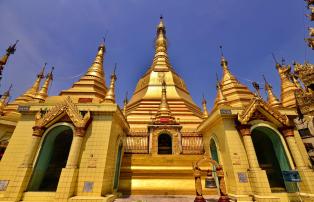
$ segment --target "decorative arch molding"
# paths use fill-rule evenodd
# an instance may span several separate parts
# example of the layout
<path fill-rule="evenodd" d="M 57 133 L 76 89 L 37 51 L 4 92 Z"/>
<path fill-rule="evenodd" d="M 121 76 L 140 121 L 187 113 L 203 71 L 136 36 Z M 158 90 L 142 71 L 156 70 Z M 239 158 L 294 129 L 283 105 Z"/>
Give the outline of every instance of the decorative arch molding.
<path fill-rule="evenodd" d="M 289 119 L 286 115 L 281 114 L 278 110 L 272 107 L 261 99 L 262 98 L 256 97 L 255 97 L 242 112 L 238 114 L 238 121 L 242 124 L 248 124 L 250 121 L 259 119 L 268 121 L 273 122 L 276 126 L 280 127 L 284 127 L 291 126 L 291 123 Z"/>
<path fill-rule="evenodd" d="M 40 129 L 49 127 L 66 115 L 68 116 L 75 127 L 76 128 L 82 128 L 82 129 L 86 128 L 86 126 L 90 119 L 90 113 L 88 110 L 83 116 L 81 113 L 73 102 L 69 96 L 64 99 L 64 101 L 58 104 L 57 105 L 46 112 L 41 110 L 42 111 L 37 112 L 35 116 L 35 124 L 34 128 L 40 128 Z"/>

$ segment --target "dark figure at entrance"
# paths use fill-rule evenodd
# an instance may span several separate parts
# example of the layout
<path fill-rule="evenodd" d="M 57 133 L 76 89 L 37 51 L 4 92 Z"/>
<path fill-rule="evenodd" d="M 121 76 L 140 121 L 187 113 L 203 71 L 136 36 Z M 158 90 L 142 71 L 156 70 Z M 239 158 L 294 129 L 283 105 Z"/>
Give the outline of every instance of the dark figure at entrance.
<path fill-rule="evenodd" d="M 160 136 L 159 134 L 158 141 L 158 154 L 172 154 L 172 140 L 170 135 L 166 134 L 161 134 Z"/>

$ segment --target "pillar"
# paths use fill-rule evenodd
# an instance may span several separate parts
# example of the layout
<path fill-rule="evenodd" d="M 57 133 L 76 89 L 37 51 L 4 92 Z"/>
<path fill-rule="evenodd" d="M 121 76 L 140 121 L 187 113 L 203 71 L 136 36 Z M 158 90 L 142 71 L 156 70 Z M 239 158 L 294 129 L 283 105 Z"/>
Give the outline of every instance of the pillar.
<path fill-rule="evenodd" d="M 306 167 L 306 165 L 302 157 L 301 152 L 300 152 L 296 143 L 296 141 L 294 137 L 294 129 L 291 127 L 287 127 L 282 129 L 282 132 L 290 150 L 294 160 L 295 164 L 297 168 Z"/>
<path fill-rule="evenodd" d="M 34 159 L 38 149 L 39 145 L 40 142 L 44 131 L 44 127 L 34 126 L 33 129 L 32 139 L 31 144 L 27 149 L 26 153 L 23 160 L 21 167 L 25 167 L 24 168 L 28 167 L 32 167 Z"/>
<path fill-rule="evenodd" d="M 83 140 L 85 133 L 85 129 L 80 127 L 76 127 L 74 132 L 73 139 L 70 150 L 66 166 L 66 168 L 77 168 L 78 166 L 78 164 L 80 153 L 81 148 Z"/>
<path fill-rule="evenodd" d="M 253 190 L 255 200 L 260 201 L 258 200 L 262 200 L 263 196 L 264 195 L 268 195 L 272 192 L 271 191 L 266 173 L 266 171 L 261 169 L 259 165 L 251 135 L 251 126 L 242 124 L 237 127 L 238 130 L 242 136 L 244 144 L 244 145 L 247 155 L 249 166 L 248 174 L 252 190 Z"/>
<path fill-rule="evenodd" d="M 250 170 L 255 170 L 260 169 L 258 161 L 255 150 L 251 136 L 250 125 L 240 125 L 238 128 L 242 136 L 244 144 L 245 149 L 247 154 Z"/>
<path fill-rule="evenodd" d="M 289 149 L 291 153 L 297 169 L 299 173 L 301 178 L 301 182 L 299 183 L 300 187 L 301 196 L 303 196 L 304 201 L 310 200 L 314 200 L 314 195 L 313 197 L 314 191 L 314 171 L 307 166 L 304 160 L 296 142 L 294 135 L 294 128 L 292 127 L 286 127 L 281 129 L 281 131 L 288 145 Z"/>

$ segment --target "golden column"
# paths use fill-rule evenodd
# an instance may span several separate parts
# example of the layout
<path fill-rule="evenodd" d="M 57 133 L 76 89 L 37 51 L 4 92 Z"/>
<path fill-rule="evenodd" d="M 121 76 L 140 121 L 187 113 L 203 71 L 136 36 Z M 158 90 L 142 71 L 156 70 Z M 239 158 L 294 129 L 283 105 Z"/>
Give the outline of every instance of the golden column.
<path fill-rule="evenodd" d="M 70 150 L 66 166 L 66 168 L 77 168 L 78 166 L 78 162 L 80 154 L 80 152 L 84 136 L 86 131 L 85 128 L 81 127 L 75 127 L 74 135 Z"/>
<path fill-rule="evenodd" d="M 28 148 L 24 157 L 23 163 L 22 163 L 21 167 L 27 168 L 28 167 L 32 167 L 33 162 L 40 142 L 44 131 L 44 127 L 34 126 L 33 129 L 32 139 L 31 144 Z"/>
<path fill-rule="evenodd" d="M 248 174 L 250 181 L 251 186 L 254 193 L 255 194 L 259 196 L 264 195 L 268 195 L 272 192 L 271 191 L 266 173 L 266 171 L 261 169 L 259 165 L 254 146 L 251 136 L 251 126 L 246 124 L 242 124 L 237 127 L 239 131 L 243 138 L 244 145 L 247 155 L 249 166 Z"/>
<path fill-rule="evenodd" d="M 290 150 L 297 168 L 299 168 L 306 167 L 305 163 L 299 150 L 294 137 L 294 131 L 293 127 L 287 127 L 282 129 L 282 132 L 285 138 Z"/>
<path fill-rule="evenodd" d="M 260 170 L 259 164 L 257 158 L 255 150 L 251 136 L 250 125 L 240 125 L 239 127 L 238 125 L 238 130 L 239 130 L 243 138 L 244 146 L 247 153 L 248 160 L 249 164 L 250 170 Z"/>
<path fill-rule="evenodd" d="M 296 142 L 294 134 L 294 128 L 292 127 L 286 127 L 281 130 L 285 138 L 291 153 L 297 169 L 299 173 L 301 178 L 300 187 L 300 191 L 304 193 L 309 193 L 313 194 L 314 192 L 314 171 L 307 166 L 304 160 Z"/>

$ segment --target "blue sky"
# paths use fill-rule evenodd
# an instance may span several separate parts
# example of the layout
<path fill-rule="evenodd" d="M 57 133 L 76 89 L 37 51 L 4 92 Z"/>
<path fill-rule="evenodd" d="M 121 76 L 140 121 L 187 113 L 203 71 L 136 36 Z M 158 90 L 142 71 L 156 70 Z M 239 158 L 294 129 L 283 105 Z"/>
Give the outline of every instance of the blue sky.
<path fill-rule="evenodd" d="M 31 85 L 44 62 L 48 62 L 48 67 L 55 66 L 55 77 L 50 90 L 50 95 L 56 95 L 63 89 L 68 89 L 78 78 L 71 77 L 85 72 L 95 57 L 98 45 L 107 31 L 106 47 L 107 51 L 104 64 L 107 84 L 115 63 L 118 63 L 117 73 L 118 77 L 116 91 L 118 103 L 122 103 L 126 90 L 132 94 L 138 80 L 151 64 L 154 52 L 154 38 L 160 14 L 164 16 L 169 42 L 170 63 L 185 81 L 194 101 L 200 106 L 202 94 L 208 99 L 208 107 L 212 106 L 216 94 L 215 85 L 215 72 L 221 77 L 220 56 L 219 46 L 222 45 L 232 73 L 243 83 L 251 88 L 250 79 L 262 83 L 262 75 L 264 73 L 279 97 L 280 83 L 271 54 L 275 53 L 278 58 L 285 57 L 288 64 L 295 60 L 302 63 L 306 59 L 312 62 L 314 53 L 306 46 L 304 39 L 307 34 L 306 28 L 309 24 L 305 16 L 306 11 L 304 2 L 297 0 L 227 0 L 131 0 L 127 1 L 119 0 L 51 0 L 47 1 L 33 0 L 22 1 L 16 0 L 0 1 L 0 54 L 3 55 L 8 45 L 18 39 L 20 40 L 16 52 L 10 59 L 5 68 L 0 90 L 4 91 L 12 82 L 13 86 L 12 99 L 22 93 Z"/>

